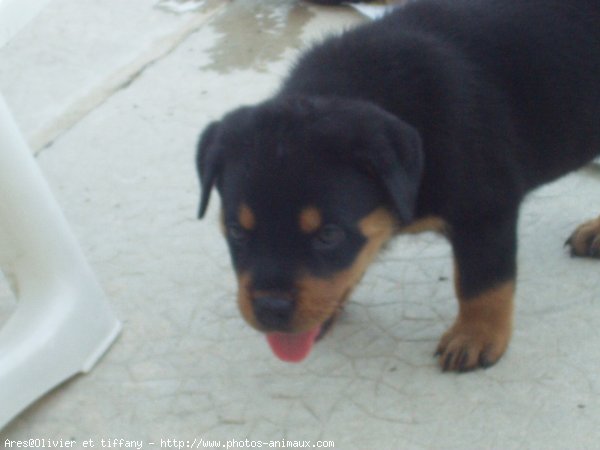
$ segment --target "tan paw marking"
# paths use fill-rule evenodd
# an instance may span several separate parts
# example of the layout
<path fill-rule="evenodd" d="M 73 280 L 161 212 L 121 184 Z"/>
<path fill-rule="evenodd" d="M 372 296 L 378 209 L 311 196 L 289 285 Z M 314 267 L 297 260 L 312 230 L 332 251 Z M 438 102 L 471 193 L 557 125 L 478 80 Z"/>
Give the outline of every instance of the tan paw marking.
<path fill-rule="evenodd" d="M 571 246 L 571 256 L 591 257 L 600 258 L 600 217 L 584 223 L 577 228 L 575 230 L 566 242 L 565 245 Z"/>
<path fill-rule="evenodd" d="M 441 368 L 445 371 L 467 371 L 482 367 L 488 367 L 497 362 L 504 353 L 508 345 L 512 330 L 512 322 L 514 287 L 514 282 L 510 281 L 487 291 L 474 298 L 459 301 L 460 308 L 459 315 L 454 324 L 442 337 L 436 352 Z"/>

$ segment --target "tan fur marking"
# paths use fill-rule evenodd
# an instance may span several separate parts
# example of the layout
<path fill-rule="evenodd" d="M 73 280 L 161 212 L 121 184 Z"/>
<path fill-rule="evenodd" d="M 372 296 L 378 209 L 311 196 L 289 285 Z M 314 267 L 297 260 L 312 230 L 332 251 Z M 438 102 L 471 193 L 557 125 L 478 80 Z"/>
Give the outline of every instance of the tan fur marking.
<path fill-rule="evenodd" d="M 253 312 L 252 303 L 252 299 L 250 291 L 251 289 L 251 278 L 247 271 L 238 275 L 238 293 L 237 298 L 239 310 L 246 321 L 254 328 L 260 329 L 260 326 L 256 320 Z"/>
<path fill-rule="evenodd" d="M 412 223 L 400 229 L 399 233 L 415 234 L 430 231 L 439 232 L 437 233 L 445 234 L 447 226 L 446 222 L 442 219 L 438 217 L 434 216 L 427 216 Z"/>
<path fill-rule="evenodd" d="M 320 212 L 316 207 L 311 206 L 305 208 L 300 212 L 299 221 L 299 225 L 300 229 L 303 233 L 308 234 L 312 233 L 316 231 L 321 227 L 322 223 L 322 216 Z"/>
<path fill-rule="evenodd" d="M 458 271 L 455 266 L 455 284 L 457 295 L 459 299 L 459 314 L 453 326 L 442 336 L 438 347 L 439 361 L 444 370 L 456 370 L 460 371 L 471 370 L 479 366 L 486 367 L 495 363 L 504 353 L 508 345 L 512 332 L 512 321 L 514 306 L 514 300 L 515 284 L 513 280 L 502 283 L 480 294 L 474 298 L 464 298 L 460 289 Z"/>
<path fill-rule="evenodd" d="M 225 213 L 223 208 L 221 208 L 220 211 L 219 217 L 219 221 L 221 233 L 225 236 L 226 234 L 225 217 Z"/>
<path fill-rule="evenodd" d="M 238 213 L 238 219 L 240 224 L 243 228 L 247 230 L 253 230 L 256 224 L 256 219 L 254 214 L 250 208 L 245 204 L 243 202 L 240 206 Z"/>
<path fill-rule="evenodd" d="M 566 244 L 570 245 L 571 249 L 571 254 L 574 256 L 583 256 L 599 258 L 600 256 L 600 217 L 586 222 L 577 227 L 568 240 Z"/>
<path fill-rule="evenodd" d="M 392 237 L 395 224 L 395 220 L 389 212 L 383 209 L 377 209 L 359 222 L 359 228 L 362 234 L 367 238 L 367 242 L 355 259 L 354 263 L 347 269 L 342 271 L 327 279 L 309 276 L 302 277 L 297 284 L 298 292 L 296 310 L 293 325 L 294 331 L 303 331 L 311 329 L 325 321 L 339 310 L 355 286 L 361 279 L 366 269 L 384 243 Z"/>
<path fill-rule="evenodd" d="M 513 281 L 504 283 L 481 294 L 475 298 L 466 300 L 461 298 L 459 305 L 459 318 L 462 322 L 469 323 L 484 323 L 490 327 L 492 332 L 499 336 L 500 338 L 507 339 L 512 326 L 513 303 L 513 298 L 515 290 L 515 285 Z"/>

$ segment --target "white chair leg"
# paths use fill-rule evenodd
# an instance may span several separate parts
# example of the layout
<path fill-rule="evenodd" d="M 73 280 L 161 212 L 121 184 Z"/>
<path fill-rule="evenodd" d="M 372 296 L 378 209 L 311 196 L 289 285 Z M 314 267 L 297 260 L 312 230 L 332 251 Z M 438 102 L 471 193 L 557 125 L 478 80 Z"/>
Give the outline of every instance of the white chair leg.
<path fill-rule="evenodd" d="M 121 325 L 109 309 L 104 293 L 97 282 L 46 183 L 29 149 L 19 131 L 3 99 L 0 94 L 0 267 L 12 279 L 17 299 L 17 308 L 0 329 L 0 429 L 35 399 L 77 373 L 89 371 L 118 335 Z"/>

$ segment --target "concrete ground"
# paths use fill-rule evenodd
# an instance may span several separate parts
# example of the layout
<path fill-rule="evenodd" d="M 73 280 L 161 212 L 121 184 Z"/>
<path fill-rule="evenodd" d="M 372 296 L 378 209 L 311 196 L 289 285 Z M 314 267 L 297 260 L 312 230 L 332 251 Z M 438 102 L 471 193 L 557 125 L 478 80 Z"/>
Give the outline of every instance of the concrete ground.
<path fill-rule="evenodd" d="M 250 441 L 292 440 L 331 441 L 340 449 L 578 449 L 600 447 L 600 262 L 570 259 L 562 244 L 576 224 L 599 213 L 600 172 L 592 166 L 533 193 L 522 208 L 516 320 L 512 346 L 499 364 L 488 370 L 461 375 L 441 373 L 432 355 L 438 339 L 455 315 L 450 248 L 442 239 L 430 234 L 400 238 L 371 268 L 335 328 L 302 365 L 289 365 L 274 359 L 263 337 L 244 324 L 234 302 L 235 286 L 223 240 L 218 232 L 216 200 L 203 223 L 195 220 L 199 189 L 192 160 L 199 130 L 231 107 L 260 100 L 273 91 L 299 50 L 326 35 L 365 20 L 351 9 L 310 6 L 296 0 L 172 0 L 54 0 L 0 52 L 0 87 L 30 143 L 38 161 L 125 329 L 120 338 L 90 374 L 76 377 L 42 398 L 0 432 L 0 442 L 33 438 L 76 440 L 78 449 L 90 438 L 101 449 L 101 439 L 141 440 L 144 448 L 155 448 L 173 438 L 193 445 L 193 439 Z M 5 286 L 0 289 L 0 325 L 14 305 Z"/>

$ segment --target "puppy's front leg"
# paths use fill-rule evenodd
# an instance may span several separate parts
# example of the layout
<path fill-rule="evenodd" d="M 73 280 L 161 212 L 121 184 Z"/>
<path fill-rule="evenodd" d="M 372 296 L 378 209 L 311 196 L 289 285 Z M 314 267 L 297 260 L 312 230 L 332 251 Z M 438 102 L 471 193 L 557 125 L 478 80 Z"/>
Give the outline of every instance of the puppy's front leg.
<path fill-rule="evenodd" d="M 436 354 L 439 358 L 440 365 L 444 371 L 466 371 L 481 367 L 488 367 L 497 362 L 506 350 L 511 336 L 516 267 L 516 213 L 464 223 L 453 227 L 451 238 L 455 260 L 455 286 L 459 304 L 459 314 L 454 324 L 441 338 Z"/>

